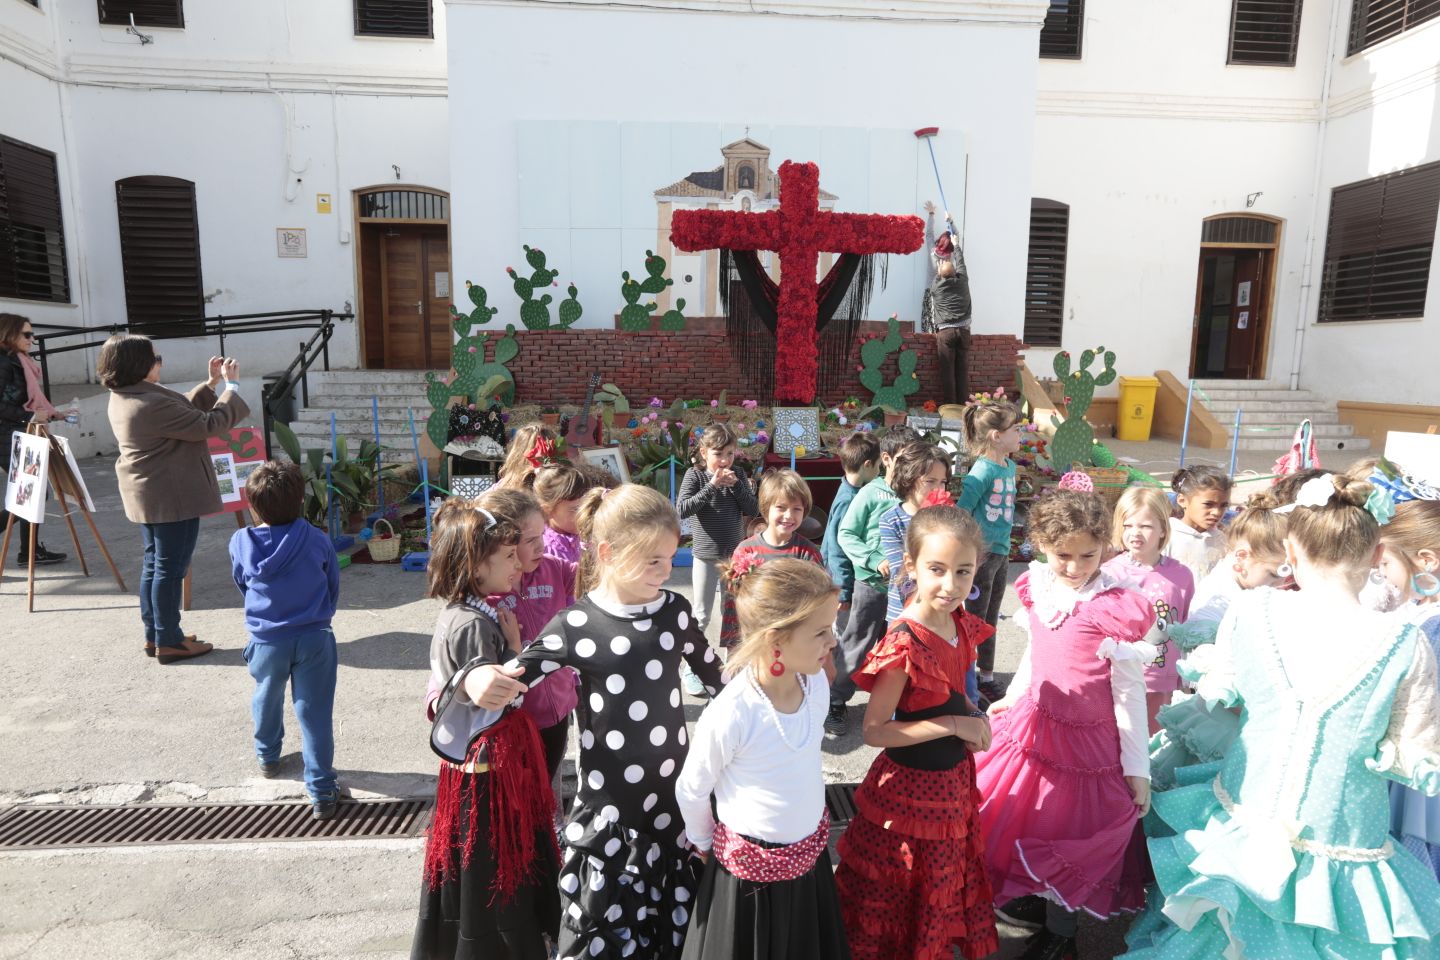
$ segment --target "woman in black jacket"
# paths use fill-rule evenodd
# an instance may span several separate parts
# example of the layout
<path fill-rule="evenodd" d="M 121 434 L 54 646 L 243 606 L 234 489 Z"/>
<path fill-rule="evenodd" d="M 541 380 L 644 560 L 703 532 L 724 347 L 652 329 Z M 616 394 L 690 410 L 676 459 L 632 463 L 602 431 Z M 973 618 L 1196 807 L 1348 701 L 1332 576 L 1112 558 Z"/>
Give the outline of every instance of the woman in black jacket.
<path fill-rule="evenodd" d="M 33 413 L 25 407 L 31 398 L 27 378 L 19 354 L 28 354 L 33 342 L 33 328 L 27 318 L 11 313 L 0 313 L 0 465 L 8 476 L 12 450 L 12 434 L 25 431 L 25 425 L 33 419 L 39 422 L 49 421 L 49 414 L 42 412 Z M 26 567 L 29 562 L 29 522 L 15 514 L 12 536 L 18 537 L 19 546 L 18 563 Z M 66 559 L 66 555 L 49 551 L 37 539 L 35 557 L 36 565 L 59 563 Z M 4 528 L 0 527 L 0 539 Z"/>

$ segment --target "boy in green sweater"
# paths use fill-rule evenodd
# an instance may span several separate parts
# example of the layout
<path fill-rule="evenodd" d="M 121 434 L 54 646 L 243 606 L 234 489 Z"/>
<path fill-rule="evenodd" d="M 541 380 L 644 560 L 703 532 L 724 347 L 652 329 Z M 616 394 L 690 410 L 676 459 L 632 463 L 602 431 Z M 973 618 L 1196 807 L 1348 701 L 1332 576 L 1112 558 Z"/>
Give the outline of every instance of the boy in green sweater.
<path fill-rule="evenodd" d="M 847 727 L 846 705 L 856 689 L 850 677 L 883 634 L 887 624 L 885 618 L 890 572 L 880 545 L 879 518 L 898 501 L 888 481 L 895 455 L 907 444 L 920 441 L 920 435 L 907 425 L 887 430 L 880 443 L 881 474 L 861 488 L 849 505 L 838 531 L 839 546 L 854 567 L 854 581 L 849 618 L 835 648 L 836 675 L 830 691 L 830 708 L 824 723 L 825 732 L 837 735 L 844 733 Z"/>

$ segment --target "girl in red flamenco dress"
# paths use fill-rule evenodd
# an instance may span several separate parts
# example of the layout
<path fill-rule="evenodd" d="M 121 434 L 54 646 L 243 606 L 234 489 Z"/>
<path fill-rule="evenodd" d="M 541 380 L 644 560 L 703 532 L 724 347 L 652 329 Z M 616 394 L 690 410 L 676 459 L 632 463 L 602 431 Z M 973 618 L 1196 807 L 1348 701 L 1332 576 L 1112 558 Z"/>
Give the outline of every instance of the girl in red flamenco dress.
<path fill-rule="evenodd" d="M 977 646 L 994 630 L 962 607 L 971 589 L 984 538 L 972 516 L 951 506 L 932 506 L 919 510 L 910 522 L 905 541 L 905 568 L 917 586 L 908 606 L 852 677 L 857 686 L 871 693 L 862 729 L 866 744 L 884 748 L 855 795 L 856 814 L 838 845 L 841 862 L 836 875 L 843 919 L 854 960 L 951 960 L 954 946 L 969 960 L 986 956 L 998 948 L 991 892 L 986 872 L 971 751 L 985 749 L 990 743 L 989 721 L 965 695 L 965 679 Z"/>

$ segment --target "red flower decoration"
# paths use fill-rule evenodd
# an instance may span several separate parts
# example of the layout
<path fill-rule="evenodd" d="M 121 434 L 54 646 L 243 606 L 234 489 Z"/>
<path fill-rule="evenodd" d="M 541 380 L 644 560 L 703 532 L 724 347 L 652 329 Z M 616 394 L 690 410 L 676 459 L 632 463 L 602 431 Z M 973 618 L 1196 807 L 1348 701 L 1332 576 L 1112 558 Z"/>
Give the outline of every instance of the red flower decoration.
<path fill-rule="evenodd" d="M 954 500 L 948 491 L 942 489 L 933 491 L 926 497 L 923 503 L 923 507 L 948 506 L 954 506 Z"/>

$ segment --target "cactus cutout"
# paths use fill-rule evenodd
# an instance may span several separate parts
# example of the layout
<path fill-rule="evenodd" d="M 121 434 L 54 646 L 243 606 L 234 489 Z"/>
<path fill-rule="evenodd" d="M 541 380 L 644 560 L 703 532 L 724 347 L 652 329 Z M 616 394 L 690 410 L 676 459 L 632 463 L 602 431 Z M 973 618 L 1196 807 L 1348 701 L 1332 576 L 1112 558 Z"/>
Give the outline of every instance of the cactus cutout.
<path fill-rule="evenodd" d="M 577 298 L 577 289 L 572 281 L 567 288 L 567 298 L 558 304 L 557 310 L 560 328 L 567 329 L 580 319 L 583 309 Z"/>
<path fill-rule="evenodd" d="M 535 291 L 547 288 L 555 284 L 558 271 L 546 268 L 546 257 L 542 250 L 524 245 L 526 260 L 533 270 L 529 278 L 520 277 L 512 267 L 505 270 L 512 279 L 514 290 L 522 301 L 520 315 L 523 325 L 530 330 L 545 330 L 551 328 L 549 306 L 553 298 L 548 292 L 535 299 Z"/>
<path fill-rule="evenodd" d="M 650 315 L 659 307 L 653 300 L 644 306 L 638 302 L 641 294 L 658 295 L 674 282 L 662 276 L 667 262 L 651 250 L 647 250 L 645 264 L 647 276 L 644 280 L 633 280 L 628 270 L 622 273 L 621 295 L 627 303 L 620 313 L 620 328 L 629 331 L 648 331 L 650 327 Z"/>
<path fill-rule="evenodd" d="M 488 296 L 485 289 L 466 281 L 467 294 L 475 308 L 468 314 L 460 312 L 455 305 L 451 305 L 452 326 L 458 336 L 462 338 L 467 337 L 474 326 L 485 324 L 498 312 L 498 308 L 489 307 L 487 303 Z"/>
<path fill-rule="evenodd" d="M 234 430 L 234 437 L 228 434 L 221 438 L 232 453 L 240 460 L 252 460 L 261 456 L 261 449 L 257 443 L 257 438 L 253 430 L 247 429 Z"/>
<path fill-rule="evenodd" d="M 913 350 L 901 350 L 897 362 L 899 372 L 893 381 L 887 384 L 882 369 L 889 355 L 902 347 L 903 342 L 897 317 L 892 314 L 888 321 L 887 336 L 872 338 L 863 344 L 859 353 L 864 364 L 858 380 L 872 392 L 872 405 L 879 406 L 892 413 L 904 412 L 907 408 L 906 397 L 918 391 L 919 383 L 915 371 L 919 355 Z"/>
<path fill-rule="evenodd" d="M 1057 417 L 1051 416 L 1056 431 L 1049 445 L 1052 463 L 1058 469 L 1067 469 L 1073 465 L 1094 465 L 1094 430 L 1084 417 L 1092 402 L 1095 387 L 1108 385 L 1117 378 L 1114 366 L 1115 354 L 1101 346 L 1094 350 L 1086 349 L 1081 353 L 1079 368 L 1072 372 L 1070 352 L 1062 351 L 1054 358 L 1053 369 L 1065 392 L 1066 418 L 1063 423 Z M 1103 356 L 1104 368 L 1099 374 L 1093 374 L 1087 369 L 1097 356 Z"/>
<path fill-rule="evenodd" d="M 674 306 L 662 315 L 660 321 L 660 329 L 667 331 L 676 331 L 685 329 L 685 319 L 683 312 L 686 302 L 684 298 L 677 298 Z"/>
<path fill-rule="evenodd" d="M 502 403 L 509 404 L 514 401 L 514 377 L 506 365 L 520 352 L 514 324 L 507 324 L 503 336 L 495 336 L 492 358 L 486 361 L 486 349 L 492 338 L 492 332 L 470 333 L 476 323 L 485 324 L 498 310 L 487 305 L 487 294 L 484 288 L 467 283 L 467 293 L 475 308 L 470 314 L 462 313 L 452 306 L 452 324 L 457 336 L 451 352 L 452 375 L 447 379 L 439 379 L 432 371 L 426 374 L 426 397 L 432 409 L 426 423 L 427 434 L 437 448 L 442 449 L 448 441 L 449 419 L 448 405 L 451 397 L 464 396 L 467 402 L 481 404 L 498 395 Z"/>

